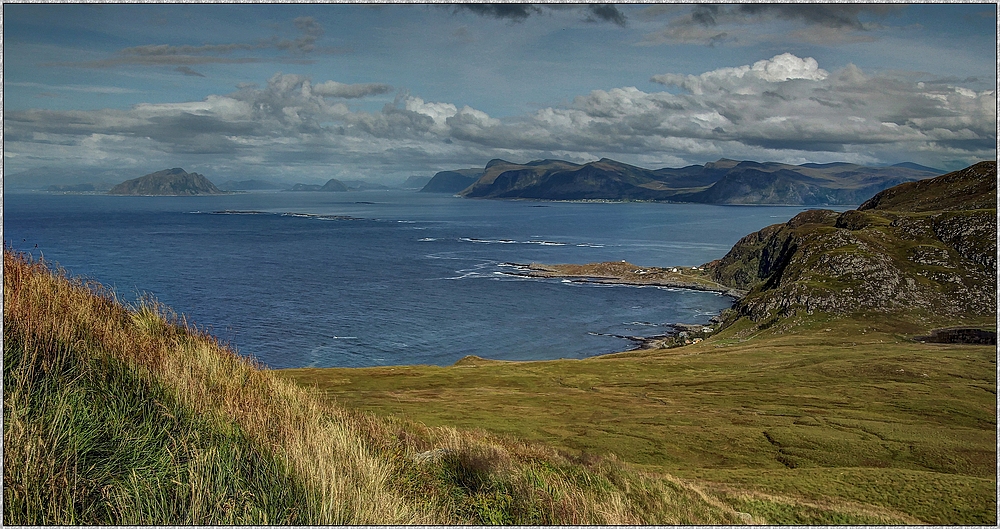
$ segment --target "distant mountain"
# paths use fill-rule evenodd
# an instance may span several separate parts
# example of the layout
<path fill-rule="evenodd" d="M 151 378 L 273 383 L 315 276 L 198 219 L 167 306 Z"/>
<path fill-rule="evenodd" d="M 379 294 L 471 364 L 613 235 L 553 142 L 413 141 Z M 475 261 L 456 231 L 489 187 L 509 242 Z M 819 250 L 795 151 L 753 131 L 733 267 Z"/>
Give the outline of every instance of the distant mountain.
<path fill-rule="evenodd" d="M 388 190 L 392 188 L 383 184 L 360 180 L 346 180 L 342 181 L 349 190 L 363 191 L 374 190 Z"/>
<path fill-rule="evenodd" d="M 703 191 L 678 194 L 672 198 L 677 201 L 722 204 L 785 204 L 808 205 L 858 204 L 887 187 L 940 174 L 931 170 L 922 170 L 896 166 L 888 167 L 869 167 L 846 163 L 794 165 L 743 161 L 729 168 L 719 180 Z"/>
<path fill-rule="evenodd" d="M 940 174 L 929 168 L 923 169 L 900 165 L 889 167 L 868 167 L 847 163 L 793 165 L 722 159 L 716 162 L 679 168 L 645 169 L 605 158 L 595 162 L 580 164 L 559 160 L 541 160 L 520 164 L 497 159 L 489 162 L 478 179 L 459 191 L 454 191 L 465 182 L 453 172 L 438 173 L 425 189 L 439 179 L 446 192 L 459 192 L 462 196 L 480 198 L 525 198 L 547 200 L 574 200 L 589 199 L 666 201 L 723 204 L 797 204 L 806 205 L 857 204 L 883 189 L 905 182 L 917 180 Z"/>
<path fill-rule="evenodd" d="M 674 187 L 683 179 L 682 188 L 691 187 L 690 176 L 684 173 L 678 175 L 662 173 L 629 165 L 609 159 L 602 159 L 582 165 L 560 160 L 539 160 L 523 164 L 517 164 L 501 160 L 493 160 L 487 165 L 483 176 L 460 194 L 467 197 L 492 198 L 525 198 L 558 200 L 609 199 L 666 200 L 678 192 Z"/>
<path fill-rule="evenodd" d="M 205 177 L 197 173 L 188 173 L 179 167 L 156 172 L 137 178 L 125 181 L 113 187 L 108 193 L 112 195 L 155 195 L 182 196 L 212 194 L 225 194 L 220 190 Z"/>
<path fill-rule="evenodd" d="M 406 189 L 421 189 L 428 184 L 432 177 L 426 176 L 410 176 L 399 188 Z"/>
<path fill-rule="evenodd" d="M 891 167 L 899 167 L 924 171 L 931 172 L 938 174 L 943 174 L 946 172 L 939 169 L 933 168 L 910 162 L 905 162 L 901 163 L 895 164 Z"/>
<path fill-rule="evenodd" d="M 269 181 L 251 179 L 249 180 L 242 180 L 238 181 L 230 180 L 223 183 L 218 186 L 221 190 L 230 191 L 266 190 L 272 190 L 283 189 L 285 186 Z"/>
<path fill-rule="evenodd" d="M 289 191 L 308 191 L 331 192 L 344 192 L 349 191 L 348 187 L 342 182 L 336 179 L 330 179 L 323 185 L 296 183 Z"/>
<path fill-rule="evenodd" d="M 484 173 L 483 169 L 472 168 L 450 171 L 443 171 L 436 173 L 420 191 L 421 192 L 450 193 L 458 193 L 477 181 Z"/>
<path fill-rule="evenodd" d="M 349 190 L 347 186 L 342 182 L 336 179 L 329 179 L 318 191 L 329 192 L 345 192 Z"/>

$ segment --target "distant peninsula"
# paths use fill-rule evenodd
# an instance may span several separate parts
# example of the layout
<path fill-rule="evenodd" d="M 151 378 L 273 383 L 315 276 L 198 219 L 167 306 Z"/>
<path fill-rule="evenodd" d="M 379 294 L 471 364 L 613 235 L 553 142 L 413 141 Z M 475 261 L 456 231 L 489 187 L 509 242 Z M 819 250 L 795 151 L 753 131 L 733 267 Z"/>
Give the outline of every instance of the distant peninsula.
<path fill-rule="evenodd" d="M 156 172 L 137 178 L 125 181 L 111 188 L 108 194 L 113 195 L 146 196 L 184 196 L 226 194 L 210 181 L 202 175 L 197 173 L 188 173 L 181 168 L 174 168 Z"/>
<path fill-rule="evenodd" d="M 940 175 L 943 171 L 907 162 L 889 166 L 874 167 L 843 163 L 789 165 L 782 163 L 721 159 L 715 162 L 678 168 L 647 169 L 604 158 L 598 161 L 581 164 L 560 160 L 538 160 L 521 164 L 498 159 L 492 160 L 482 169 L 467 169 L 438 172 L 421 191 L 451 193 L 470 198 L 492 198 L 550 200 L 630 200 L 719 204 L 823 205 L 858 204 L 874 194 L 896 185 Z"/>
<path fill-rule="evenodd" d="M 346 184 L 336 179 L 330 179 L 324 185 L 296 183 L 289 191 L 309 191 L 332 192 L 343 192 L 350 191 Z"/>

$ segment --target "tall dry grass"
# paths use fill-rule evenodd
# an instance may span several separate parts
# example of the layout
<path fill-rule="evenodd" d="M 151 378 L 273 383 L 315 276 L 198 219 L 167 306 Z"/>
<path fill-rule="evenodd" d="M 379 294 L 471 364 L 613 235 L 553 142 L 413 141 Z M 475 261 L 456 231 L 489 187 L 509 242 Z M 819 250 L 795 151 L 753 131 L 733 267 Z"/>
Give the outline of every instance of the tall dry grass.
<path fill-rule="evenodd" d="M 182 407 L 223 431 L 230 421 L 256 446 L 275 455 L 314 496 L 301 504 L 300 523 L 415 523 L 432 521 L 418 512 L 387 483 L 392 467 L 366 449 L 347 423 L 322 408 L 319 401 L 291 383 L 281 381 L 157 305 L 148 300 L 128 309 L 116 301 L 114 294 L 97 283 L 72 280 L 50 272 L 44 264 L 4 252 L 4 353 L 20 351 L 26 361 L 5 361 L 5 488 L 16 489 L 19 483 L 32 483 L 32 493 L 51 496 L 44 508 L 53 513 L 64 511 L 72 522 L 72 502 L 57 499 L 59 489 L 70 489 L 85 470 L 55 460 L 64 423 L 74 412 L 71 402 L 57 402 L 49 431 L 38 431 L 39 423 L 19 414 L 49 381 L 44 374 L 55 366 L 65 366 L 67 356 L 121 363 L 127 369 L 164 386 Z M 197 470 L 214 464 L 219 455 L 198 453 L 193 464 L 191 522 L 205 521 L 197 506 L 211 503 L 198 500 L 199 482 L 219 473 Z M 48 477 L 26 478 L 21 472 L 44 468 Z M 8 365 L 19 370 L 7 377 Z M 63 520 L 54 514 L 53 523 Z"/>
<path fill-rule="evenodd" d="M 398 418 L 380 418 L 334 406 L 312 391 L 277 378 L 150 299 L 125 307 L 109 290 L 96 283 L 69 278 L 26 256 L 4 251 L 4 522 L 11 524 L 163 524 L 167 523 L 398 524 L 537 524 L 740 523 L 736 511 L 678 480 L 639 473 L 613 458 L 579 458 L 520 441 L 448 428 L 429 428 Z"/>

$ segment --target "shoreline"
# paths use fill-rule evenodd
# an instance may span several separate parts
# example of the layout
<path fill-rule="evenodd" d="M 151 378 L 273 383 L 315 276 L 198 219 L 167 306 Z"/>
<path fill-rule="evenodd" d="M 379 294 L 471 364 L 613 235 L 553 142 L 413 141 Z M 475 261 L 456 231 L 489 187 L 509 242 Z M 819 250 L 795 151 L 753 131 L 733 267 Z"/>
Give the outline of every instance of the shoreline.
<path fill-rule="evenodd" d="M 512 275 L 537 278 L 565 278 L 580 282 L 637 286 L 658 286 L 719 293 L 735 300 L 741 299 L 747 292 L 720 284 L 708 278 L 703 267 L 641 267 L 624 261 L 614 262 L 591 263 L 582 265 L 568 264 L 504 263 L 521 271 Z"/>

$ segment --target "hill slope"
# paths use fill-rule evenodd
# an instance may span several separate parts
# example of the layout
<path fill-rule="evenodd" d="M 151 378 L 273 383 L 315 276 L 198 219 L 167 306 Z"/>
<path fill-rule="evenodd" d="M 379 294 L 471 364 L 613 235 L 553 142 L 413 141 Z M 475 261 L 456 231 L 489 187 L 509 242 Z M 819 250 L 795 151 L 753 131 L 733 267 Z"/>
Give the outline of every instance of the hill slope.
<path fill-rule="evenodd" d="M 125 181 L 111 188 L 108 194 L 115 195 L 165 195 L 169 196 L 219 194 L 225 193 L 220 190 L 205 177 L 197 173 L 188 173 L 179 167 L 156 172 L 137 178 Z"/>
<path fill-rule="evenodd" d="M 904 184 L 879 193 L 856 210 L 841 213 L 825 210 L 813 210 L 801 213 L 783 225 L 773 225 L 743 238 L 721 259 L 705 265 L 712 279 L 722 284 L 750 291 L 734 308 L 755 321 L 787 316 L 799 310 L 846 315 L 867 312 L 890 315 L 917 321 L 989 321 L 996 318 L 996 162 L 985 162 L 928 180 Z"/>
<path fill-rule="evenodd" d="M 458 193 L 476 181 L 483 173 L 482 169 L 472 168 L 468 169 L 449 171 L 442 171 L 435 174 L 420 190 L 420 192 L 449 193 Z"/>

